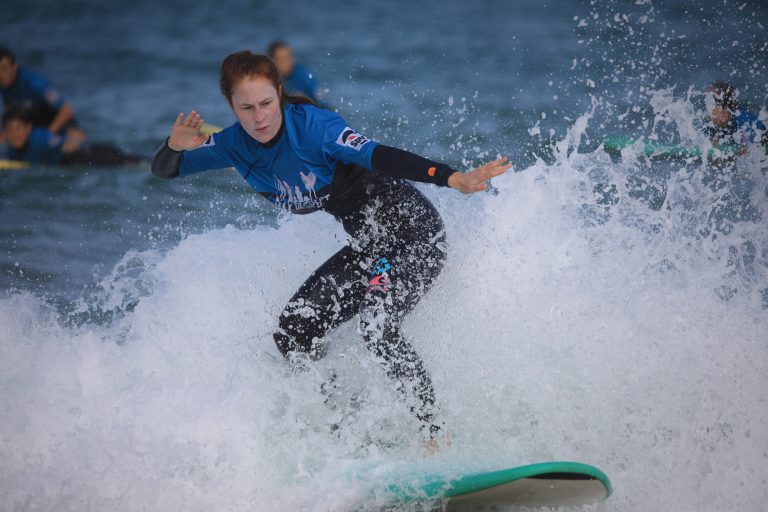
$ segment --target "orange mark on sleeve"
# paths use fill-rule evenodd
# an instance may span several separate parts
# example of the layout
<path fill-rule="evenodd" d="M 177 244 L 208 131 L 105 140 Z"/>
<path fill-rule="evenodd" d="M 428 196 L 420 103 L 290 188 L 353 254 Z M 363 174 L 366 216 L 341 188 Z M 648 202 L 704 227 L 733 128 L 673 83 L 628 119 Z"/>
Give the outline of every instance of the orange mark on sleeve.
<path fill-rule="evenodd" d="M 430 167 L 427 171 L 427 173 L 430 177 L 434 177 L 437 169 L 433 166 L 434 167 Z"/>

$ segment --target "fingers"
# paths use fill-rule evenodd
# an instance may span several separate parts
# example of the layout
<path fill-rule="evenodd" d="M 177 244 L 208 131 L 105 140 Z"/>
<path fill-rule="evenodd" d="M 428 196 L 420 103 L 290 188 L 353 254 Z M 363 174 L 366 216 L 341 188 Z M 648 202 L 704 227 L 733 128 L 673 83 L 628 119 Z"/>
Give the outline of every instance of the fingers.
<path fill-rule="evenodd" d="M 512 164 L 508 162 L 508 157 L 502 157 L 486 165 L 487 169 L 491 178 L 502 174 L 511 168 Z"/>
<path fill-rule="evenodd" d="M 512 167 L 512 163 L 508 163 L 507 157 L 503 157 L 475 169 L 474 174 L 477 179 L 484 181 L 500 175 L 504 173 Z"/>
<path fill-rule="evenodd" d="M 509 170 L 512 166 L 507 157 L 503 157 L 472 170 L 464 174 L 456 173 L 449 179 L 449 185 L 466 194 L 470 194 L 488 189 L 487 181 L 504 173 Z"/>
<path fill-rule="evenodd" d="M 195 111 L 191 111 L 184 120 L 184 113 L 179 113 L 174 123 L 174 127 L 186 127 L 193 128 L 199 130 L 205 122 L 200 115 Z"/>
<path fill-rule="evenodd" d="M 198 129 L 202 126 L 204 122 L 200 115 L 196 111 L 192 111 L 187 117 L 183 125 L 193 128 Z"/>

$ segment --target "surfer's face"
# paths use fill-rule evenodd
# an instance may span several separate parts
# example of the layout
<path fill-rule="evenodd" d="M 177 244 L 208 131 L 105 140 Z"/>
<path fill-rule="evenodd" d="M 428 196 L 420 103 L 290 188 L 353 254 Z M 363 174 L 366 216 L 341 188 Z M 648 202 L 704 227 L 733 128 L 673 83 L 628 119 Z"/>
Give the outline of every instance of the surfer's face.
<path fill-rule="evenodd" d="M 22 149 L 26 144 L 32 129 L 32 125 L 19 119 L 11 119 L 3 125 L 4 132 L 7 139 L 11 146 L 16 149 Z"/>
<path fill-rule="evenodd" d="M 234 87 L 232 95 L 232 109 L 241 125 L 253 138 L 262 143 L 266 143 L 276 136 L 281 126 L 282 120 L 280 108 L 280 90 L 275 88 L 267 78 L 258 77 L 244 79 Z"/>

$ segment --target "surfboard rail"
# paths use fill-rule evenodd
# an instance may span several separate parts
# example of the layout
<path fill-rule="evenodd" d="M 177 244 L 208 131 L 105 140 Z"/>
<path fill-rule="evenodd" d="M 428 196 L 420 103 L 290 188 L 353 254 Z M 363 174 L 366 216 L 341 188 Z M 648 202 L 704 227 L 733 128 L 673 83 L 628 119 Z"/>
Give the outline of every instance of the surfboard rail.
<path fill-rule="evenodd" d="M 466 505 L 488 505 L 492 504 L 528 506 L 573 506 L 596 503 L 609 497 L 613 491 L 610 481 L 606 474 L 597 468 L 583 463 L 559 461 L 561 462 L 545 462 L 487 472 L 447 478 L 438 476 L 420 478 L 417 482 L 389 485 L 389 491 L 397 503 L 405 503 L 423 501 L 434 501 L 453 506 Z"/>
<path fill-rule="evenodd" d="M 704 155 L 709 159 L 740 155 L 743 150 L 744 146 L 733 143 L 728 143 L 706 147 L 702 147 L 698 145 L 689 145 L 657 142 L 645 140 L 624 135 L 614 135 L 604 139 L 602 145 L 604 150 L 610 154 L 617 155 L 625 148 L 638 144 L 642 144 L 642 152 L 646 157 L 662 159 L 685 159 L 692 158 L 701 159 Z M 768 146 L 762 145 L 763 149 L 768 152 Z"/>

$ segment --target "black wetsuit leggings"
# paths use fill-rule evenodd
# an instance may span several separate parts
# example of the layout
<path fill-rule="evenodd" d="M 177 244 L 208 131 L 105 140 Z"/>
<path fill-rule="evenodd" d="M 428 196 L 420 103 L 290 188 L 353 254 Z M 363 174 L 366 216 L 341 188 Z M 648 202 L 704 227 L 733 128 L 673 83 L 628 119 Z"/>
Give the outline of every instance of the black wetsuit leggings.
<path fill-rule="evenodd" d="M 332 329 L 356 315 L 360 314 L 360 329 L 367 347 L 381 363 L 418 418 L 432 434 L 439 429 L 434 420 L 435 398 L 433 385 L 421 359 L 412 346 L 400 333 L 400 325 L 404 317 L 430 287 L 442 268 L 445 256 L 445 238 L 442 220 L 433 205 L 419 191 L 404 182 L 371 199 L 362 210 L 339 218 L 351 238 L 350 244 L 341 249 L 315 271 L 302 285 L 286 306 L 279 319 L 279 329 L 273 334 L 278 347 L 287 358 L 296 351 L 314 357 L 322 357 L 321 339 Z"/>
<path fill-rule="evenodd" d="M 82 166 L 117 166 L 141 162 L 142 157 L 123 153 L 118 149 L 108 144 L 89 144 L 72 153 L 63 154 L 61 161 L 62 165 Z"/>

